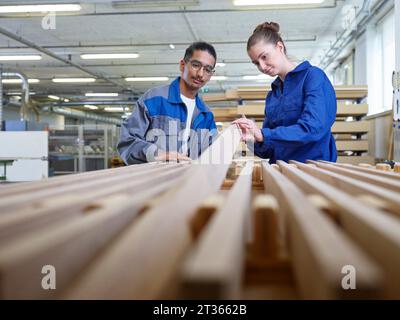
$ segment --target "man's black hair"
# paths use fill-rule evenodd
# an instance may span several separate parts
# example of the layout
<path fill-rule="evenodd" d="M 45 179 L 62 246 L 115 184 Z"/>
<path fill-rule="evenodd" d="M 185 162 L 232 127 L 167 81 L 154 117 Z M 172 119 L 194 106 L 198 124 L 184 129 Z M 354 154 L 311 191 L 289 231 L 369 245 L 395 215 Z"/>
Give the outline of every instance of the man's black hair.
<path fill-rule="evenodd" d="M 216 52 L 214 48 L 211 44 L 204 42 L 196 42 L 194 43 L 193 43 L 187 48 L 185 52 L 184 59 L 187 63 L 188 62 L 192 56 L 195 50 L 207 51 L 208 53 L 214 57 L 214 58 L 216 62 L 217 58 Z"/>

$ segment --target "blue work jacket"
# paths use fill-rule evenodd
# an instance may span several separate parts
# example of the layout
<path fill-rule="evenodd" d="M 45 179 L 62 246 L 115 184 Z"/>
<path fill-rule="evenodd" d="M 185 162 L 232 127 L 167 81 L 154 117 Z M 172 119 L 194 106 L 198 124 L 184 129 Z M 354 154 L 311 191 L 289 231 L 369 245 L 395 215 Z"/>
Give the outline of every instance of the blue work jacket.
<path fill-rule="evenodd" d="M 279 77 L 272 83 L 271 90 L 266 97 L 265 118 L 262 129 L 264 141 L 260 143 L 255 143 L 254 148 L 255 154 L 262 158 L 270 159 L 270 163 L 274 163 L 278 160 L 295 160 L 303 162 L 307 160 L 325 160 L 335 162 L 337 158 L 335 141 L 330 130 L 336 118 L 337 105 L 335 92 L 333 87 L 326 75 L 321 69 L 310 65 L 309 61 L 305 61 L 287 74 L 283 82 Z"/>

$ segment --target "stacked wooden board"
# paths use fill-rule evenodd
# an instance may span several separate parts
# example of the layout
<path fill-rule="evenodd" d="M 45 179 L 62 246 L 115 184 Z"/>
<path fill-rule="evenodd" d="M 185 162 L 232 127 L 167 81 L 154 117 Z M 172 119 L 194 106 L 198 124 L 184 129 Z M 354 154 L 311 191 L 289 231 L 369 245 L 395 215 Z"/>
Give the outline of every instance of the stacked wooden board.
<path fill-rule="evenodd" d="M 269 164 L 255 159 L 231 159 L 240 143 L 240 130 L 231 125 L 199 159 L 190 163 L 153 163 L 52 178 L 39 182 L 0 186 L 0 298 L 6 299 L 44 298 L 59 299 L 154 299 L 158 298 L 253 299 L 305 298 L 310 299 L 400 298 L 400 173 L 391 172 L 387 166 L 379 166 L 383 171 L 367 165 L 360 166 L 322 162 Z M 56 272 L 55 288 L 43 288 L 43 266 L 52 266 Z"/>
<path fill-rule="evenodd" d="M 369 131 L 369 123 L 361 119 L 368 113 L 368 105 L 365 103 L 360 103 L 367 95 L 367 86 L 335 86 L 335 90 L 338 102 L 336 121 L 331 129 L 334 135 L 338 152 L 338 161 L 344 163 L 374 163 L 374 159 L 368 155 L 369 144 L 366 136 Z M 263 101 L 270 88 L 258 86 L 256 87 L 238 87 L 236 91 L 231 91 L 225 94 L 225 101 L 229 101 L 233 100 L 238 101 L 237 107 L 226 107 L 212 108 L 216 121 L 223 122 L 225 127 L 232 121 L 240 116 L 244 115 L 255 120 L 261 128 L 264 117 L 264 110 L 265 106 Z M 216 96 L 210 95 L 205 95 L 204 99 L 208 102 L 222 101 L 222 96 L 216 101 Z"/>

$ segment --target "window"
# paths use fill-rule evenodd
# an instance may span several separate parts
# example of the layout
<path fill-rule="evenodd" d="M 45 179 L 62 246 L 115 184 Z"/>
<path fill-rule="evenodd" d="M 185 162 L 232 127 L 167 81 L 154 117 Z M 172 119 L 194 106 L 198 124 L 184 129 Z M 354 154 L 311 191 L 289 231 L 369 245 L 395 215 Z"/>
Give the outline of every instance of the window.
<path fill-rule="evenodd" d="M 368 95 L 368 102 L 370 106 L 369 114 L 373 114 L 392 109 L 392 73 L 395 69 L 395 36 L 394 32 L 395 28 L 394 23 L 394 13 L 392 11 L 375 26 L 370 27 L 368 31 L 368 47 L 367 70 L 368 86 L 369 90 Z"/>

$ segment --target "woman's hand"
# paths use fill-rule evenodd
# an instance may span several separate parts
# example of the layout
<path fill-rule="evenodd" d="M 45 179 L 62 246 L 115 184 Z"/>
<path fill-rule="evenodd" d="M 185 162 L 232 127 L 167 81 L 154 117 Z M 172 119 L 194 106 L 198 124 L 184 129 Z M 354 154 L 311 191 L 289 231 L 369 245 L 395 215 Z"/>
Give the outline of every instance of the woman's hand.
<path fill-rule="evenodd" d="M 248 142 L 246 141 L 251 141 L 262 142 L 264 139 L 263 135 L 261 131 L 257 126 L 254 121 L 250 120 L 243 116 L 241 116 L 243 117 L 232 122 L 232 124 L 237 124 L 240 128 L 242 132 L 242 140 Z"/>

